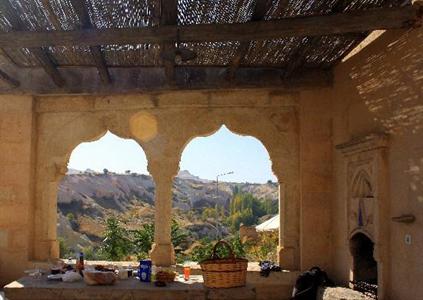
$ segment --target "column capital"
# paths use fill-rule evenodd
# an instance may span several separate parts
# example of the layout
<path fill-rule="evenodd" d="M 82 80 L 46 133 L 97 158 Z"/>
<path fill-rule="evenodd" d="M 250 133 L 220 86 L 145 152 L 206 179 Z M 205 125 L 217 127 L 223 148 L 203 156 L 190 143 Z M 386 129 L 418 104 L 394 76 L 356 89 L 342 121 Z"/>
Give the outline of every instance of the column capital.
<path fill-rule="evenodd" d="M 179 168 L 179 160 L 167 159 L 162 159 L 160 160 L 152 160 L 148 162 L 148 164 L 147 168 L 149 172 L 157 183 L 159 182 L 157 181 L 166 181 L 173 180 L 173 176 L 174 177 L 178 174 Z"/>

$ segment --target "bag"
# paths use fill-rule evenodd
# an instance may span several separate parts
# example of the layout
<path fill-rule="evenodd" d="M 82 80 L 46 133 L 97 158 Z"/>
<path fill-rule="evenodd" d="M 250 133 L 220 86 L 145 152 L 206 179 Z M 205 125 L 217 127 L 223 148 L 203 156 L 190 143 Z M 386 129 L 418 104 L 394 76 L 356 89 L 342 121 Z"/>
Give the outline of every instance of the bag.
<path fill-rule="evenodd" d="M 300 300 L 312 300 L 316 299 L 318 287 L 324 285 L 333 285 L 332 281 L 328 278 L 327 274 L 318 267 L 312 267 L 310 270 L 303 273 L 297 278 L 293 291 L 291 299 Z"/>

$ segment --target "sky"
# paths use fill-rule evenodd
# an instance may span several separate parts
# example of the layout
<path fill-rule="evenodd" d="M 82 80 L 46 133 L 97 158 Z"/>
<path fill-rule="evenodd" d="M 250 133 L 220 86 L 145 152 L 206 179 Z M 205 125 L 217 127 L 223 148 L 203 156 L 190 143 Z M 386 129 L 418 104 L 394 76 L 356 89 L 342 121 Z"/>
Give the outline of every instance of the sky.
<path fill-rule="evenodd" d="M 187 145 L 182 154 L 180 166 L 180 170 L 187 170 L 192 174 L 204 179 L 215 180 L 217 175 L 233 171 L 233 174 L 218 177 L 220 181 L 264 183 L 269 180 L 277 181 L 271 170 L 271 162 L 267 151 L 261 142 L 254 137 L 235 135 L 224 126 L 212 136 L 195 138 Z M 99 140 L 92 142 L 82 143 L 75 148 L 71 155 L 68 167 L 73 169 L 80 170 L 90 169 L 101 172 L 105 168 L 116 173 L 123 173 L 127 170 L 143 174 L 148 174 L 147 167 L 147 161 L 144 151 L 134 140 L 120 138 L 108 132 Z"/>

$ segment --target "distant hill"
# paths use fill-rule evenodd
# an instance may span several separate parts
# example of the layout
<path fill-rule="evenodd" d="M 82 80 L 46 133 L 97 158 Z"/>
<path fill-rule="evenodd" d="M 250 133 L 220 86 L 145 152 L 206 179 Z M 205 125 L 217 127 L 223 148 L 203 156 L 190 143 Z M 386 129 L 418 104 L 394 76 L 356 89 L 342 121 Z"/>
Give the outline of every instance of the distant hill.
<path fill-rule="evenodd" d="M 206 183 L 212 181 L 205 179 L 201 179 L 200 177 L 193 175 L 187 170 L 180 170 L 177 176 L 179 179 L 183 179 L 197 181 Z"/>
<path fill-rule="evenodd" d="M 99 242 L 103 232 L 105 219 L 111 216 L 117 216 L 124 220 L 129 228 L 138 228 L 141 224 L 154 222 L 154 196 L 155 188 L 152 176 L 133 173 L 132 174 L 100 173 L 91 170 L 81 171 L 71 169 L 61 182 L 58 192 L 58 235 L 67 241 L 69 247 L 76 249 L 80 247 L 85 247 Z M 186 171 L 182 171 L 174 178 L 173 191 L 173 200 L 174 216 L 183 226 L 194 229 L 201 235 L 208 235 L 207 229 L 200 219 L 201 214 L 204 208 L 208 207 L 223 206 L 227 211 L 235 190 L 251 193 L 258 199 L 271 199 L 277 202 L 278 194 L 277 185 L 273 183 L 263 184 L 219 182 L 219 190 L 216 189 L 216 182 L 199 178 Z"/>

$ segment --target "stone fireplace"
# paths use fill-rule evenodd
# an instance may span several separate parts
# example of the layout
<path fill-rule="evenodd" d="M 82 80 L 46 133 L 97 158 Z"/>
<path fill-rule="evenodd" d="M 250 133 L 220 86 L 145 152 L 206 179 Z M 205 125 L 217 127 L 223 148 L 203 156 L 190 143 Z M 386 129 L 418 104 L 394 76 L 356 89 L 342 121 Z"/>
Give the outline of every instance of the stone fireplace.
<path fill-rule="evenodd" d="M 383 298 L 384 286 L 387 282 L 387 264 L 385 263 L 388 259 L 389 243 L 388 233 L 389 227 L 389 208 L 386 204 L 387 198 L 386 170 L 387 166 L 386 156 L 388 147 L 388 141 L 387 136 L 378 134 L 367 135 L 337 146 L 344 155 L 345 166 L 346 208 L 347 231 L 345 241 L 348 245 L 350 258 L 350 282 L 353 288 L 377 294 L 378 297 Z"/>
<path fill-rule="evenodd" d="M 363 282 L 371 284 L 377 284 L 377 263 L 374 257 L 374 244 L 372 240 L 363 233 L 356 233 L 350 240 L 350 250 L 353 260 L 353 282 Z"/>

